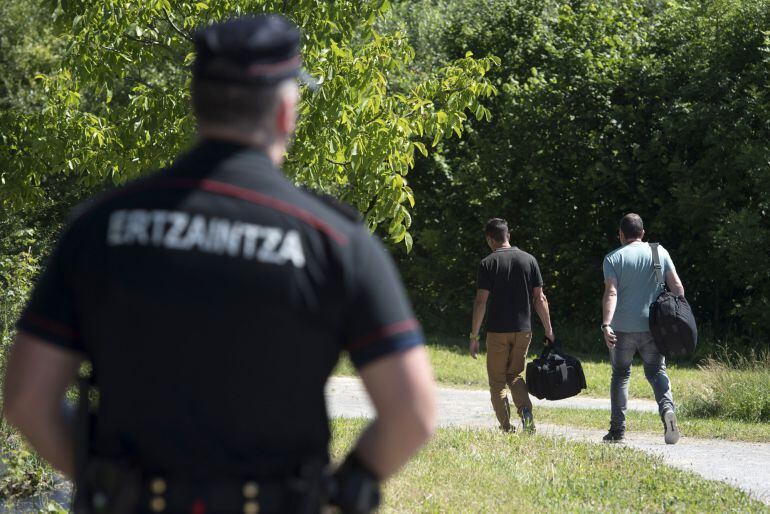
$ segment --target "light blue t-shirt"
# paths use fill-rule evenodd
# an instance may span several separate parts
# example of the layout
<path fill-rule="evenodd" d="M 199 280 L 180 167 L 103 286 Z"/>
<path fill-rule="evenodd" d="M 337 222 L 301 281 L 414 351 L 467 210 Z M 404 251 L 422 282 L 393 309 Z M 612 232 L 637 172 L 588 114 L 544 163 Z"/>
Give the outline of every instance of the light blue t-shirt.
<path fill-rule="evenodd" d="M 604 279 L 614 278 L 617 283 L 617 305 L 611 325 L 616 332 L 644 332 L 649 331 L 649 306 L 663 290 L 656 281 L 652 257 L 652 252 L 648 243 L 636 241 L 625 245 L 611 252 L 605 256 L 603 264 Z M 659 253 L 663 276 L 676 269 L 669 254 L 663 247 L 659 245 Z"/>

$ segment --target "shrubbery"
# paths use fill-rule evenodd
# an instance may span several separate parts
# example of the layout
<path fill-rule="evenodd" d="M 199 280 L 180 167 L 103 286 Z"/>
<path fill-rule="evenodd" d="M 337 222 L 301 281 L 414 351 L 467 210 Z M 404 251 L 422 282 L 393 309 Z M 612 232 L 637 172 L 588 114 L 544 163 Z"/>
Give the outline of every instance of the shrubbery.
<path fill-rule="evenodd" d="M 761 354 L 723 356 L 719 360 L 710 359 L 700 366 L 703 381 L 693 390 L 683 391 L 680 411 L 687 416 L 704 417 L 714 417 L 759 423 L 770 422 L 770 351 Z"/>
<path fill-rule="evenodd" d="M 35 454 L 27 449 L 25 445 L 21 442 L 19 436 L 11 434 L 3 434 L 4 441 L 2 463 L 3 473 L 0 477 L 0 502 L 12 501 L 45 491 L 49 490 L 53 487 L 55 480 L 55 472 Z"/>
<path fill-rule="evenodd" d="M 29 244 L 35 241 L 31 230 L 18 229 L 14 231 L 10 222 L 0 220 L 0 236 L 4 237 L 0 245 L 0 376 L 4 376 L 5 361 L 14 331 L 13 326 L 26 300 L 32 285 L 32 281 L 39 269 L 38 258 L 31 251 Z M 23 247 L 26 242 L 28 247 Z"/>
<path fill-rule="evenodd" d="M 399 8 L 421 57 L 416 72 L 472 50 L 476 56 L 499 55 L 502 65 L 491 72 L 500 94 L 488 102 L 493 120 L 474 123 L 464 140 L 447 142 L 441 155 L 420 161 L 410 178 L 417 202 L 414 217 L 415 250 L 401 262 L 417 310 L 429 329 L 464 334 L 469 326 L 477 262 L 488 252 L 481 231 L 487 217 L 502 216 L 511 224 L 513 243 L 534 254 L 541 264 L 556 325 L 596 326 L 600 321 L 603 255 L 618 245 L 616 224 L 625 212 L 637 212 L 644 218 L 649 240 L 662 242 L 671 253 L 699 322 L 718 338 L 727 333 L 740 336 L 731 345 L 760 340 L 770 332 L 770 268 L 767 264 L 770 241 L 770 55 L 770 1 L 764 0 L 653 2 L 645 0 L 580 1 L 534 0 L 422 0 L 402 2 Z"/>

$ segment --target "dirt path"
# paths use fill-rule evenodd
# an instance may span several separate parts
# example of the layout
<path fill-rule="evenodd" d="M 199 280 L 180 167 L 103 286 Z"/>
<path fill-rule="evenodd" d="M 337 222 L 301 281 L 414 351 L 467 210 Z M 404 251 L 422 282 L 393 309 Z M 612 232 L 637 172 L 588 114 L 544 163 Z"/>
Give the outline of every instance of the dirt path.
<path fill-rule="evenodd" d="M 683 437 L 677 445 L 665 445 L 661 435 L 628 433 L 625 445 L 660 457 L 669 465 L 696 473 L 710 480 L 720 480 L 747 491 L 754 497 L 770 506 L 770 443 L 748 443 Z M 439 426 L 451 426 L 496 427 L 496 421 L 489 402 L 489 393 L 485 391 L 438 388 Z M 373 411 L 360 381 L 350 377 L 332 377 L 327 386 L 327 402 L 330 417 L 373 417 Z M 564 437 L 571 439 L 599 443 L 605 431 L 540 424 L 538 428 L 538 433 Z M 578 397 L 557 402 L 548 402 L 548 407 L 597 408 L 609 409 L 609 400 L 582 398 Z M 653 401 L 636 400 L 629 402 L 629 409 L 657 412 L 657 405 Z"/>

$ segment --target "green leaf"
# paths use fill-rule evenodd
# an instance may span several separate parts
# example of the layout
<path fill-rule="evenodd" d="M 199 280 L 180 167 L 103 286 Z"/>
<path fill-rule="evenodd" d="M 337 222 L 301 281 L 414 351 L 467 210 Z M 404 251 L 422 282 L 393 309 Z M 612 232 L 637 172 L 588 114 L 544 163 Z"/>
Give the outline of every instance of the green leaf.
<path fill-rule="evenodd" d="M 436 147 L 441 139 L 443 135 L 443 131 L 441 129 L 437 129 L 432 143 L 432 147 Z"/>
<path fill-rule="evenodd" d="M 400 223 L 396 225 L 396 229 L 392 236 L 393 243 L 400 243 L 405 238 L 408 233 L 406 227 Z"/>
<path fill-rule="evenodd" d="M 404 235 L 404 240 L 407 253 L 410 253 L 413 247 L 413 239 L 410 233 L 406 232 Z"/>

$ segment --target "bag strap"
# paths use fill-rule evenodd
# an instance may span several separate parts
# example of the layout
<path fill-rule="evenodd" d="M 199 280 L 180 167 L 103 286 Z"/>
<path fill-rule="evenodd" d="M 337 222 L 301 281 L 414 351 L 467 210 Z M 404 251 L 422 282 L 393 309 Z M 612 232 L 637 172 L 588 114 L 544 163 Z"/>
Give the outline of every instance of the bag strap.
<path fill-rule="evenodd" d="M 558 366 L 559 369 L 561 373 L 561 378 L 563 383 L 568 381 L 568 371 L 566 362 L 564 362 Z"/>
<path fill-rule="evenodd" d="M 544 338 L 543 349 L 541 353 L 539 358 L 544 359 L 550 354 L 552 350 L 561 348 L 561 340 L 555 339 L 552 344 L 547 338 Z"/>
<path fill-rule="evenodd" d="M 659 249 L 659 243 L 648 243 L 652 251 L 653 266 L 654 268 L 657 283 L 665 288 L 666 288 L 666 284 L 663 276 L 661 262 L 660 264 Z"/>

